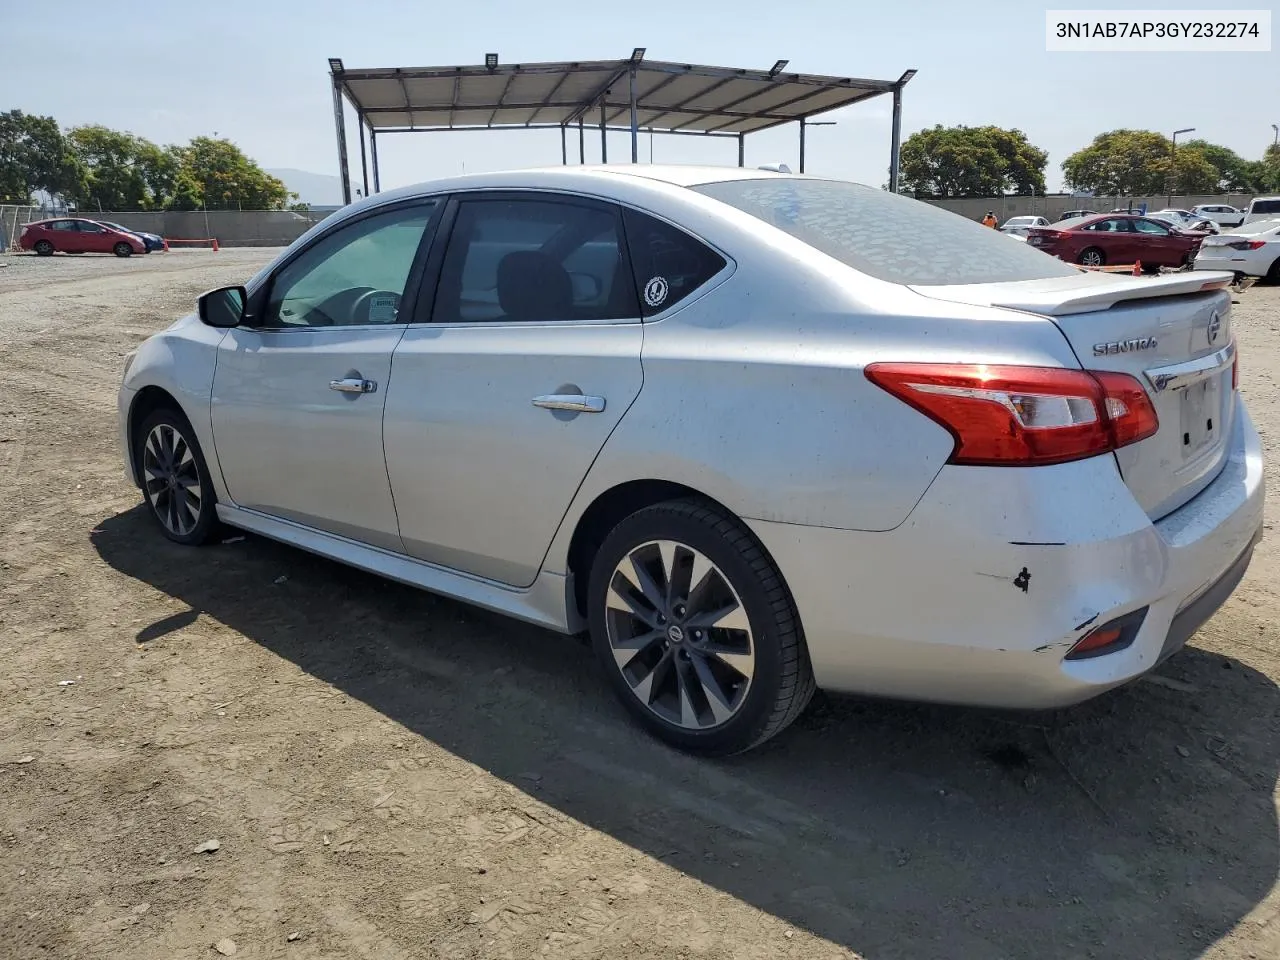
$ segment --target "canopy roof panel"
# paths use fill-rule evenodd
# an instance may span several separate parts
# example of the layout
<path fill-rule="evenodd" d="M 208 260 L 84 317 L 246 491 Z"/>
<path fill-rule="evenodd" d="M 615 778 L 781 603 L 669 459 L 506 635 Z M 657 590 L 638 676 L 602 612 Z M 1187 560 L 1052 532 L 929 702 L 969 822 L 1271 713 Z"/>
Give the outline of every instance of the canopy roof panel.
<path fill-rule="evenodd" d="M 557 125 L 577 123 L 600 125 L 602 105 L 605 126 L 631 126 L 631 76 L 634 71 L 637 128 L 731 135 L 750 133 L 809 117 L 892 91 L 903 82 L 706 66 L 657 61 L 623 59 L 603 61 L 411 68 L 347 69 L 335 60 L 331 71 L 352 104 L 375 131 L 405 131 Z"/>

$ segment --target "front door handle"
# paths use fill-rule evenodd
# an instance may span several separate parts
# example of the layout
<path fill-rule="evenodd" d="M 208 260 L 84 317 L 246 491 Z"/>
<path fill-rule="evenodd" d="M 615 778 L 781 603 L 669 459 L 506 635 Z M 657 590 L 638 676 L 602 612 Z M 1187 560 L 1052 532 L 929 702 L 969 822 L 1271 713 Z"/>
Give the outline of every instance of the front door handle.
<path fill-rule="evenodd" d="M 578 394 L 550 394 L 535 397 L 532 401 L 534 406 L 549 409 L 588 413 L 598 413 L 605 410 L 605 398 Z"/>
<path fill-rule="evenodd" d="M 377 386 L 376 381 L 352 377 L 331 380 L 329 384 L 330 389 L 344 393 L 367 394 L 376 392 Z"/>

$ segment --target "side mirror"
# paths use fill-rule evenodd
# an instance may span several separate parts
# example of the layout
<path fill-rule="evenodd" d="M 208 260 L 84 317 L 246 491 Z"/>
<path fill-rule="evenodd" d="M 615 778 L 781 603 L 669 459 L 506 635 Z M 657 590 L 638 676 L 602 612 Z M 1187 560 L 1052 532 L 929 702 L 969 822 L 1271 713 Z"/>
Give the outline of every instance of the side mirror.
<path fill-rule="evenodd" d="M 247 301 L 247 292 L 244 286 L 231 286 L 213 290 L 202 294 L 198 300 L 198 316 L 203 323 L 214 328 L 234 328 L 243 322 Z"/>

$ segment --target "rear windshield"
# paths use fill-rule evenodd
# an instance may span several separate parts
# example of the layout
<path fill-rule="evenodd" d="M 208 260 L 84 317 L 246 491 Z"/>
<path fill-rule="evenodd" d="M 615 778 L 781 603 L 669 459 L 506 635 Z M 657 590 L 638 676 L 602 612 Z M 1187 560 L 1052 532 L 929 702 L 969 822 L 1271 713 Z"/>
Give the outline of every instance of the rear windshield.
<path fill-rule="evenodd" d="M 801 178 L 758 178 L 702 184 L 691 188 L 757 217 L 851 267 L 880 280 L 909 285 L 965 284 L 1029 280 L 1076 275 L 1077 269 L 1003 233 L 926 203 L 850 182 Z"/>
<path fill-rule="evenodd" d="M 1270 200 L 1257 200 L 1253 201 L 1249 209 L 1249 214 L 1272 213 L 1280 213 L 1280 199 L 1274 199 Z"/>

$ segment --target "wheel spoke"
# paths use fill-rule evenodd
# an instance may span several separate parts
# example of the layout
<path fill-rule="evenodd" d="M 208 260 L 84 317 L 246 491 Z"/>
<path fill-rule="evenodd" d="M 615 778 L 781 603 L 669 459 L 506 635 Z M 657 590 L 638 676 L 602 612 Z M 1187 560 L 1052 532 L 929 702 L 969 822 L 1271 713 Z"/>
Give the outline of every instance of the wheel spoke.
<path fill-rule="evenodd" d="M 696 654 L 691 659 L 696 676 L 716 723 L 722 723 L 733 715 L 734 709 L 730 697 L 726 693 L 703 657 Z"/>
<path fill-rule="evenodd" d="M 687 619 L 686 624 L 691 627 L 707 629 L 726 629 L 750 631 L 750 624 L 745 612 L 740 603 L 735 600 L 718 609 L 697 613 Z"/>
<path fill-rule="evenodd" d="M 651 630 L 623 640 L 619 640 L 612 643 L 612 649 L 615 660 L 619 668 L 624 670 L 635 658 L 646 653 L 652 644 L 661 642 L 664 638 L 664 632 L 656 630 Z"/>
<path fill-rule="evenodd" d="M 729 649 L 719 644 L 710 644 L 701 649 L 708 657 L 713 657 L 748 680 L 753 677 L 754 669 L 754 657 L 752 653 L 739 650 Z"/>
<path fill-rule="evenodd" d="M 669 609 L 676 599 L 676 595 L 673 590 L 677 569 L 677 544 L 673 541 L 666 540 L 658 542 L 658 549 L 662 567 L 662 590 L 665 607 Z"/>
<path fill-rule="evenodd" d="M 606 607 L 625 613 L 641 621 L 652 629 L 657 629 L 657 619 L 658 611 L 645 605 L 637 596 L 641 590 L 627 576 L 620 567 L 615 573 L 606 597 Z"/>
<path fill-rule="evenodd" d="M 669 648 L 649 672 L 637 683 L 632 686 L 636 695 L 646 706 L 652 706 L 655 693 L 655 688 L 660 689 L 672 668 L 673 654 Z"/>
<path fill-rule="evenodd" d="M 663 592 L 653 580 L 640 561 L 634 551 L 630 558 L 630 562 L 634 576 L 633 582 L 645 598 L 656 611 L 663 611 L 665 605 Z"/>

